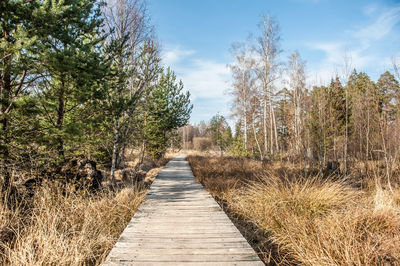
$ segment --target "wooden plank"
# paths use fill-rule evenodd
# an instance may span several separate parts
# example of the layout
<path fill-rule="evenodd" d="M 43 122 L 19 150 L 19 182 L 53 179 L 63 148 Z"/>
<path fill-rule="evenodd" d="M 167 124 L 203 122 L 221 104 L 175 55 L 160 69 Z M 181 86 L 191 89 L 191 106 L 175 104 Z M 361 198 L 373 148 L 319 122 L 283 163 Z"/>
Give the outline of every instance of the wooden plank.
<path fill-rule="evenodd" d="M 114 265 L 123 266 L 130 266 L 134 265 L 147 266 L 160 266 L 159 262 L 124 262 L 120 261 L 118 262 L 107 262 L 102 265 L 111 266 L 116 266 Z M 233 262 L 218 262 L 217 266 L 251 266 L 260 265 L 260 266 L 264 265 L 261 261 L 257 262 L 253 261 L 237 261 Z M 216 262 L 185 262 L 184 265 L 187 266 L 216 266 Z M 175 266 L 178 264 L 175 262 L 162 262 L 162 266 Z"/>
<path fill-rule="evenodd" d="M 239 237 L 242 235 L 238 232 L 218 233 L 209 232 L 211 233 L 189 233 L 181 234 L 183 233 L 173 234 L 165 232 L 161 233 L 145 233 L 147 232 L 139 233 L 135 233 L 127 232 L 123 234 L 125 238 L 137 238 L 135 237 L 144 238 L 159 238 L 161 242 L 164 239 L 203 239 L 214 238 L 235 237 Z"/>
<path fill-rule="evenodd" d="M 251 253 L 245 254 L 234 255 L 226 254 L 221 255 L 217 254 L 209 255 L 171 255 L 153 254 L 149 254 L 151 255 L 136 253 L 138 254 L 116 253 L 115 255 L 111 255 L 109 258 L 110 261 L 123 261 L 130 262 L 128 261 L 137 262 L 224 262 L 247 261 L 254 261 L 259 259 L 256 255 Z"/>
<path fill-rule="evenodd" d="M 253 252 L 253 248 L 231 248 L 227 249 L 207 248 L 203 249 L 173 248 L 164 248 L 160 249 L 150 248 L 137 248 L 128 247 L 124 248 L 120 248 L 114 253 L 114 257 L 117 254 L 132 254 L 151 255 L 155 253 L 162 255 L 222 255 L 226 254 L 235 255 L 247 255 Z"/>
<path fill-rule="evenodd" d="M 172 248 L 177 249 L 207 249 L 211 248 L 218 249 L 245 248 L 248 248 L 248 242 L 235 242 L 213 243 L 195 242 L 189 241 L 182 243 L 173 242 L 173 243 L 149 242 L 137 242 L 133 243 L 129 242 L 125 243 L 126 242 L 119 241 L 115 247 L 115 252 L 113 249 L 113 253 L 118 251 L 118 249 L 123 248 L 130 248 L 135 249 L 146 248 L 150 248 L 155 250 L 162 249 L 168 249 Z"/>
<path fill-rule="evenodd" d="M 211 196 L 200 184 L 195 182 L 194 177 L 186 160 L 182 157 L 178 157 L 169 163 L 159 174 L 147 194 L 146 199 L 120 237 L 115 246 L 108 256 L 104 265 L 263 265 L 251 247 L 230 220 Z"/>
<path fill-rule="evenodd" d="M 204 244 L 204 247 L 207 247 L 208 244 L 217 243 L 242 243 L 246 244 L 247 243 L 245 239 L 241 239 L 236 237 L 227 237 L 223 238 L 210 238 L 205 240 L 203 239 L 167 239 L 163 240 L 162 244 L 165 245 L 174 244 L 178 243 L 179 244 L 192 243 L 196 244 L 201 243 L 199 244 Z M 116 243 L 116 247 L 118 244 L 123 243 L 123 245 L 129 245 L 129 243 L 160 243 L 160 241 L 156 239 L 148 238 L 136 238 L 132 239 L 127 239 L 126 238 L 127 242 L 120 241 Z"/>
<path fill-rule="evenodd" d="M 129 224 L 129 228 L 130 227 L 142 226 L 142 224 L 145 224 L 149 226 L 157 226 L 155 225 L 164 226 L 174 226 L 172 225 L 179 226 L 191 225 L 195 226 L 206 225 L 204 226 L 210 225 L 208 226 L 215 225 L 225 225 L 229 220 L 221 218 L 215 219 L 217 218 L 211 219 L 202 219 L 205 217 L 196 217 L 185 219 L 177 219 L 176 221 L 172 221 L 169 219 L 152 219 L 149 217 L 144 217 L 139 220 L 133 222 Z"/>
<path fill-rule="evenodd" d="M 218 224 L 220 225 L 214 224 L 206 224 L 208 225 L 201 224 L 195 225 L 197 224 L 181 224 L 180 226 L 176 226 L 175 232 L 183 233 L 187 232 L 188 233 L 193 231 L 193 233 L 197 233 L 205 231 L 228 232 L 236 232 L 235 227 L 231 225 L 227 225 L 223 223 Z M 156 224 L 156 226 L 152 226 L 155 224 L 150 223 L 146 225 L 150 228 L 142 229 L 141 227 L 137 226 L 128 226 L 126 232 L 153 232 L 164 231 L 169 229 L 175 224 Z M 149 226 L 152 225 L 151 227 Z"/>

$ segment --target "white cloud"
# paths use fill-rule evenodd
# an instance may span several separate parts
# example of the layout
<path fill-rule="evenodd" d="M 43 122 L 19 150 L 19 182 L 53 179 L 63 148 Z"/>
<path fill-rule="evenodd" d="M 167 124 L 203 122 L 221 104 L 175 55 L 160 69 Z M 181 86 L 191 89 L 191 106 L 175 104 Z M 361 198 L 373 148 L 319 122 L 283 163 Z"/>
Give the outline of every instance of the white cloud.
<path fill-rule="evenodd" d="M 370 4 L 364 7 L 363 10 L 364 15 L 369 16 L 370 16 L 378 10 L 378 5 L 374 3 Z"/>
<path fill-rule="evenodd" d="M 388 9 L 381 13 L 375 21 L 371 24 L 361 28 L 357 30 L 354 34 L 354 36 L 360 39 L 369 46 L 371 41 L 382 39 L 390 33 L 395 25 L 400 22 L 400 6 L 393 7 L 395 8 Z"/>
<path fill-rule="evenodd" d="M 327 83 L 331 77 L 336 75 L 343 76 L 344 68 L 344 57 L 346 52 L 350 58 L 351 64 L 351 69 L 355 68 L 361 70 L 372 66 L 376 69 L 383 68 L 387 62 L 383 62 L 381 57 L 374 48 L 375 42 L 389 39 L 394 27 L 400 22 L 400 6 L 390 8 L 380 8 L 376 5 L 369 5 L 364 8 L 364 14 L 371 15 L 373 14 L 376 18 L 373 22 L 358 28 L 348 30 L 344 40 L 340 40 L 311 43 L 307 43 L 306 46 L 315 50 L 323 51 L 325 56 L 316 69 L 312 69 L 315 74 L 312 74 L 314 82 Z"/>
<path fill-rule="evenodd" d="M 314 85 L 319 84 L 325 84 L 330 82 L 331 78 L 336 76 L 343 77 L 345 73 L 345 55 L 347 54 L 349 61 L 349 71 L 355 68 L 355 69 L 362 70 L 366 67 L 370 66 L 374 62 L 378 61 L 376 55 L 371 54 L 367 53 L 363 47 L 356 49 L 350 49 L 345 43 L 337 42 L 325 42 L 319 43 L 309 44 L 308 47 L 317 50 L 323 51 L 325 54 L 325 58 L 313 69 L 311 69 L 311 77 L 313 80 Z"/>
<path fill-rule="evenodd" d="M 325 63 L 334 64 L 338 64 L 342 62 L 342 57 L 345 45 L 344 43 L 340 42 L 320 42 L 318 43 L 311 43 L 305 44 L 310 48 L 315 50 L 319 50 L 324 52 L 326 57 L 325 58 Z"/>
<path fill-rule="evenodd" d="M 208 60 L 204 60 L 196 59 L 192 61 L 191 60 L 190 65 L 181 70 L 182 79 L 187 89 L 189 89 L 194 98 L 201 97 L 206 97 L 210 98 L 217 97 L 223 97 L 225 93 L 229 87 L 230 72 L 225 63 L 219 63 L 214 61 Z"/>
<path fill-rule="evenodd" d="M 179 79 L 182 79 L 186 89 L 190 91 L 193 99 L 200 97 L 207 97 L 211 98 L 216 97 L 222 97 L 229 87 L 230 72 L 225 63 L 222 63 L 211 60 L 198 59 L 194 50 L 185 50 L 178 46 L 166 52 L 163 57 L 163 63 L 170 66 L 177 75 Z"/>
<path fill-rule="evenodd" d="M 208 120 L 218 112 L 225 116 L 229 115 L 228 105 L 229 101 L 229 97 L 226 93 L 230 86 L 230 80 L 231 76 L 230 71 L 225 62 L 219 62 L 209 59 L 200 59 L 196 51 L 183 49 L 181 46 L 177 46 L 165 52 L 163 58 L 163 63 L 169 65 L 176 74 L 178 79 L 182 80 L 184 84 L 184 88 L 190 92 L 192 102 L 195 104 L 192 116 L 192 121 L 197 122 L 201 120 Z"/>
<path fill-rule="evenodd" d="M 183 49 L 179 46 L 173 47 L 175 48 L 170 49 L 162 55 L 162 59 L 164 64 L 170 66 L 175 64 L 187 57 L 192 55 L 196 52 L 192 50 L 187 50 Z"/>

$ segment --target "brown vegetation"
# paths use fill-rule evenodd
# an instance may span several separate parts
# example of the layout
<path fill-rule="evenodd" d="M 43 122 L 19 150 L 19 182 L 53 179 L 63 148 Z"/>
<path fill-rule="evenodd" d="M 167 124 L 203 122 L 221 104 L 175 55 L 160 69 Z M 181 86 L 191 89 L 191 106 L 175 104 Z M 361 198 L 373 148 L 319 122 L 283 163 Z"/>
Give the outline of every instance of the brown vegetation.
<path fill-rule="evenodd" d="M 28 210 L 26 210 L 21 206 L 9 211 L 8 206 L 1 206 L 1 231 L 3 232 L 1 241 L 2 247 L 1 263 L 15 265 L 66 265 L 99 264 L 106 256 L 131 218 L 145 195 L 144 191 L 137 188 L 126 188 L 118 192 L 107 191 L 92 195 L 77 194 L 73 188 L 67 188 L 52 184 L 46 184 L 37 190 Z"/>
<path fill-rule="evenodd" d="M 104 260 L 142 201 L 146 193 L 146 189 L 169 159 L 155 160 L 145 159 L 142 164 L 132 163 L 127 163 L 128 167 L 117 171 L 117 178 L 113 184 L 108 175 L 102 183 L 102 188 L 95 191 L 70 183 L 60 182 L 60 180 L 44 181 L 28 190 L 24 185 L 16 186 L 10 191 L 0 191 L 4 198 L 9 198 L 9 202 L 0 200 L 0 264 L 19 265 L 98 265 Z M 7 192 L 10 196 L 5 195 Z"/>
<path fill-rule="evenodd" d="M 200 151 L 205 151 L 210 149 L 212 145 L 211 139 L 206 137 L 193 137 L 193 149 Z"/>
<path fill-rule="evenodd" d="M 388 264 L 395 265 L 400 263 L 400 190 L 397 183 L 394 187 L 393 192 L 383 187 L 373 179 L 363 180 L 363 186 L 356 186 L 359 182 L 350 178 L 344 180 L 334 176 L 326 177 L 314 174 L 310 170 L 304 175 L 304 169 L 296 169 L 295 165 L 285 167 L 280 164 L 266 164 L 246 159 L 220 158 L 209 158 L 198 156 L 189 156 L 189 161 L 196 177 L 218 200 L 248 240 L 259 253 L 261 258 L 267 263 L 276 264 L 333 265 L 379 265 Z"/>

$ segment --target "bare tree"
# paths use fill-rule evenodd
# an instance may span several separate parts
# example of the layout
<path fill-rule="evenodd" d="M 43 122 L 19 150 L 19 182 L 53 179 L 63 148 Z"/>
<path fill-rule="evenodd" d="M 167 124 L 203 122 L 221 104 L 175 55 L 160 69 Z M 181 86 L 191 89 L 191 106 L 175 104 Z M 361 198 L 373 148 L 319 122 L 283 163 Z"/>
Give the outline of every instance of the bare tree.
<path fill-rule="evenodd" d="M 268 15 L 263 17 L 259 26 L 261 30 L 261 36 L 257 39 L 257 43 L 255 50 L 260 60 L 259 65 L 257 69 L 258 77 L 261 82 L 261 87 L 263 111 L 263 123 L 264 143 L 265 157 L 268 152 L 268 145 L 267 118 L 269 112 L 270 140 L 270 144 L 269 148 L 272 155 L 274 152 L 274 144 L 275 146 L 275 151 L 279 152 L 277 128 L 273 103 L 274 103 L 274 82 L 279 78 L 278 71 L 281 64 L 278 60 L 278 56 L 282 51 L 280 48 L 280 34 L 279 23 Z"/>
<path fill-rule="evenodd" d="M 289 78 L 289 87 L 291 88 L 293 97 L 294 125 L 293 124 L 295 150 L 298 154 L 300 151 L 302 137 L 303 125 L 303 111 L 304 94 L 306 78 L 305 75 L 305 62 L 301 58 L 297 50 L 289 56 L 288 74 Z"/>
<path fill-rule="evenodd" d="M 400 64 L 397 60 L 396 57 L 392 57 L 392 63 L 394 72 L 396 77 L 399 82 L 400 80 L 400 72 L 399 68 L 400 68 L 399 64 Z"/>
<path fill-rule="evenodd" d="M 348 155 L 347 156 L 348 151 L 348 126 L 349 122 L 348 119 L 349 115 L 348 92 L 348 87 L 349 86 L 345 85 L 345 136 L 344 147 L 343 151 L 344 151 L 343 157 L 344 167 L 344 174 L 347 175 L 348 167 L 348 159 L 347 161 Z M 348 82 L 350 75 L 352 60 L 351 56 L 346 50 L 344 57 L 344 84 Z"/>
<path fill-rule="evenodd" d="M 118 82 L 118 88 L 115 88 L 116 92 L 115 98 L 118 99 L 126 98 L 130 105 L 134 109 L 137 101 L 142 93 L 149 87 L 149 83 L 155 78 L 159 71 L 158 65 L 160 61 L 159 50 L 158 46 L 153 40 L 153 29 L 149 22 L 146 5 L 143 0 L 109 0 L 107 4 L 103 9 L 103 13 L 105 20 L 105 27 L 109 34 L 108 36 L 109 42 L 118 41 L 122 44 L 116 59 L 120 73 L 130 73 L 126 81 Z M 129 128 L 125 125 L 121 125 L 121 118 L 134 111 L 130 108 L 124 110 L 120 110 L 115 113 L 114 122 L 114 136 L 112 156 L 111 175 L 113 180 L 115 171 L 125 149 L 124 135 L 129 134 Z"/>
<path fill-rule="evenodd" d="M 232 46 L 232 53 L 235 59 L 235 63 L 230 65 L 229 66 L 232 72 L 233 77 L 234 81 L 233 81 L 231 93 L 234 97 L 234 101 L 233 108 L 236 115 L 243 121 L 244 146 L 247 151 L 248 135 L 248 122 L 250 99 L 250 95 L 254 89 L 255 81 L 254 71 L 255 61 L 251 56 L 251 52 L 248 46 L 244 43 L 237 43 Z"/>

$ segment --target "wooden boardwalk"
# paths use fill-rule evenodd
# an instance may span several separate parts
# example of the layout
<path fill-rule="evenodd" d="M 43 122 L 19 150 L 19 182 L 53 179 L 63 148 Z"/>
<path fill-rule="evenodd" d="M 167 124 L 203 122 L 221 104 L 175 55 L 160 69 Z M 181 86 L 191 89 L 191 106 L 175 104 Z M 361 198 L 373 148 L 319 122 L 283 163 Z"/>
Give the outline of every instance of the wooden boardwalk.
<path fill-rule="evenodd" d="M 169 162 L 165 168 L 161 171 L 152 185 L 145 200 L 124 231 L 108 256 L 104 265 L 264 265 L 247 242 L 220 207 L 200 183 L 196 183 L 189 165 L 182 154 Z"/>

